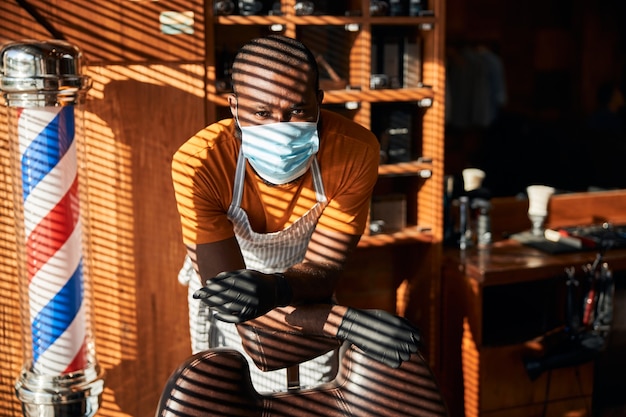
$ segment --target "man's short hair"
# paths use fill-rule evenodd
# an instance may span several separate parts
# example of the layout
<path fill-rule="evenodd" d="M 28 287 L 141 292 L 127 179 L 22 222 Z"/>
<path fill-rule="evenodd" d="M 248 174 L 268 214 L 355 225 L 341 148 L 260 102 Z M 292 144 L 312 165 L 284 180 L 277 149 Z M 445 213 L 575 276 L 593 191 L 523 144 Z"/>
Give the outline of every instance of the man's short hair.
<path fill-rule="evenodd" d="M 273 68 L 282 66 L 289 67 L 296 67 L 300 66 L 304 63 L 308 65 L 310 73 L 313 77 L 315 91 L 319 90 L 319 69 L 314 55 L 304 44 L 295 39 L 280 35 L 269 35 L 271 36 L 257 38 L 253 39 L 244 45 L 238 52 L 233 62 L 232 69 L 233 88 L 236 88 L 237 80 L 239 75 L 250 72 L 244 69 L 245 64 L 250 63 L 251 57 L 260 58 L 268 63 L 268 67 Z"/>

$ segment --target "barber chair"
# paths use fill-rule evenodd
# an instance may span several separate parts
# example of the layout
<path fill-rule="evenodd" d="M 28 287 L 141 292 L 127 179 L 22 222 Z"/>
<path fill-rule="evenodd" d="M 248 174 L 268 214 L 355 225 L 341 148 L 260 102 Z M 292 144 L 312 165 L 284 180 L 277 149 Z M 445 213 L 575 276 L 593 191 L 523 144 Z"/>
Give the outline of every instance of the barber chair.
<path fill-rule="evenodd" d="M 221 416 L 236 417 L 264 417 L 268 416 L 299 417 L 432 417 L 447 416 L 447 410 L 438 386 L 426 362 L 419 353 L 414 354 L 398 368 L 391 368 L 368 357 L 358 348 L 351 344 L 341 356 L 338 373 L 334 380 L 317 387 L 308 389 L 294 389 L 284 392 L 260 394 L 253 387 L 249 373 L 248 363 L 241 353 L 229 348 L 214 348 L 191 356 L 171 375 L 162 393 L 156 413 L 157 417 Z M 240 325 L 238 329 L 244 341 L 244 347 L 262 371 L 291 366 L 337 347 L 338 341 L 331 339 Z"/>

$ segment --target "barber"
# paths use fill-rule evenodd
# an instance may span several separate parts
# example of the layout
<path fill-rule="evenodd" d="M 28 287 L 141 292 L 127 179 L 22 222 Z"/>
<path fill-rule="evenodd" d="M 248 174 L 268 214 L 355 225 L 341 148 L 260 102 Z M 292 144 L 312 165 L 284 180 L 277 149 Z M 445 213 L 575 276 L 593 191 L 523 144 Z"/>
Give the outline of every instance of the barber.
<path fill-rule="evenodd" d="M 301 42 L 283 36 L 273 35 L 248 42 L 236 55 L 232 68 L 233 93 L 228 98 L 232 117 L 207 126 L 183 144 L 175 154 L 172 165 L 173 184 L 189 259 L 196 274 L 190 281 L 190 321 L 193 352 L 216 346 L 230 346 L 241 350 L 241 341 L 234 325 L 257 318 L 281 307 L 323 303 L 332 305 L 335 288 L 347 257 L 355 248 L 366 226 L 371 195 L 378 173 L 379 148 L 377 139 L 371 132 L 354 122 L 337 114 L 321 109 L 323 94 L 319 87 L 319 74 L 314 55 Z M 328 327 L 332 336 L 355 343 L 377 359 L 396 367 L 417 349 L 418 332 L 404 320 L 381 311 L 367 311 L 334 306 L 336 325 Z M 301 386 L 313 386 L 332 379 L 336 370 L 336 354 L 331 351 L 300 366 Z M 253 382 L 258 392 L 285 390 L 284 370 L 264 372 L 251 368 Z"/>

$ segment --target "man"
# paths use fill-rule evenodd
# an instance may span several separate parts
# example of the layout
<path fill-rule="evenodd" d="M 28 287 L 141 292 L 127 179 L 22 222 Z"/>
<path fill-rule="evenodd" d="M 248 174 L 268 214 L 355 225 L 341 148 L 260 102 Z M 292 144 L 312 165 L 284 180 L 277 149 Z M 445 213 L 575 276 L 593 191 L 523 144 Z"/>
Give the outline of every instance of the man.
<path fill-rule="evenodd" d="M 190 280 L 193 351 L 218 346 L 229 346 L 241 349 L 241 342 L 234 325 L 263 316 L 275 316 L 277 321 L 289 321 L 289 314 L 276 307 L 297 306 L 304 312 L 310 304 L 332 304 L 335 286 L 347 257 L 356 246 L 366 226 L 370 198 L 377 176 L 379 149 L 376 137 L 363 127 L 336 114 L 321 109 L 323 93 L 319 88 L 319 75 L 314 57 L 306 47 L 294 39 L 275 35 L 252 40 L 239 51 L 232 66 L 233 93 L 228 98 L 233 118 L 212 124 L 187 141 L 175 154 L 172 166 L 173 183 L 183 228 L 183 238 L 191 261 L 200 278 Z M 381 360 L 401 357 L 390 365 L 396 366 L 417 348 L 417 332 L 397 317 L 336 306 L 330 308 L 323 327 L 298 323 L 299 330 L 321 333 L 356 343 Z M 301 366 L 301 384 L 309 386 L 331 379 L 334 375 L 331 352 Z M 285 388 L 284 370 L 261 373 L 252 367 L 254 385 L 260 391 L 273 391 Z M 391 328 L 391 347 L 382 345 L 376 339 Z M 402 340 L 392 341 L 399 328 Z M 319 317 L 312 317 L 311 323 L 319 322 Z"/>

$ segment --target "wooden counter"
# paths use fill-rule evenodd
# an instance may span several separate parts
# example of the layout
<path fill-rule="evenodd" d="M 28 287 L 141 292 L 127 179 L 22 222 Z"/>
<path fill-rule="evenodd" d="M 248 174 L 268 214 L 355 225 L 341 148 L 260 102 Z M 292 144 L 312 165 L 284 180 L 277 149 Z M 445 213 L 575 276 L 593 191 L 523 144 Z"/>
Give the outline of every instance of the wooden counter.
<path fill-rule="evenodd" d="M 582 265 L 595 259 L 596 251 L 592 250 L 580 251 L 568 253 L 552 254 L 524 245 L 512 239 L 494 243 L 488 250 L 470 250 L 463 254 L 460 250 L 450 249 L 445 252 L 446 261 L 455 263 L 464 270 L 466 275 L 474 279 L 482 286 L 504 285 L 539 280 L 562 274 L 565 267 Z M 615 249 L 607 251 L 602 258 L 609 263 L 614 270 L 621 270 L 626 269 L 626 249 Z"/>
<path fill-rule="evenodd" d="M 546 372 L 533 382 L 524 369 L 524 358 L 542 353 L 536 342 L 547 332 L 553 331 L 564 324 L 565 271 L 569 267 L 574 267 L 580 276 L 582 266 L 593 262 L 597 254 L 594 250 L 554 255 L 521 244 L 517 241 L 509 239 L 494 243 L 489 249 L 462 251 L 450 248 L 444 251 L 442 294 L 442 378 L 451 406 L 452 416 L 490 416 L 494 417 L 535 416 L 585 416 L 590 414 L 593 389 L 593 362 Z M 603 257 L 613 271 L 626 271 L 626 249 L 608 250 Z"/>

